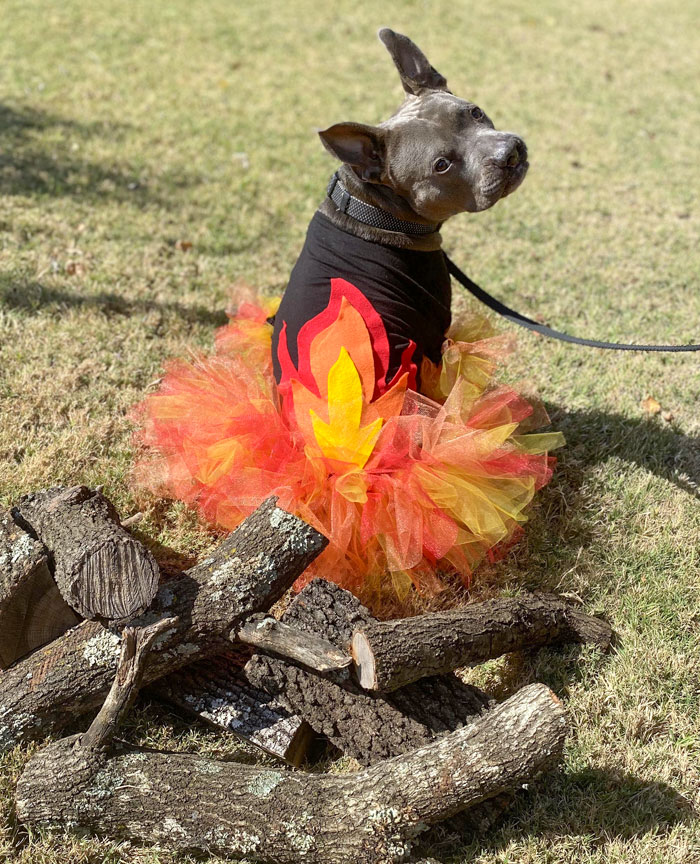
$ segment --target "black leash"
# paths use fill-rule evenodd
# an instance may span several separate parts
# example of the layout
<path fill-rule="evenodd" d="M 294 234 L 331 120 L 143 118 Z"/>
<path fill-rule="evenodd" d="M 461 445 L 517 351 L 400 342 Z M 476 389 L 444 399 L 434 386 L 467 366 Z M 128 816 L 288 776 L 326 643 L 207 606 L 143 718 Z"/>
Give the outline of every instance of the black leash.
<path fill-rule="evenodd" d="M 700 350 L 700 344 L 676 345 L 643 345 L 608 342 L 578 337 L 559 331 L 533 320 L 513 310 L 491 295 L 474 282 L 444 253 L 448 271 L 461 285 L 486 306 L 511 322 L 547 337 L 574 344 L 603 349 L 633 351 L 658 352 L 692 352 Z"/>
<path fill-rule="evenodd" d="M 470 279 L 444 252 L 448 272 L 467 290 L 490 309 L 511 322 L 547 337 L 574 344 L 590 347 L 613 350 L 656 352 L 689 352 L 700 351 L 700 344 L 678 345 L 645 345 L 614 343 L 572 336 L 539 323 L 513 310 L 491 295 Z M 344 186 L 336 171 L 331 179 L 327 191 L 327 195 L 339 211 L 365 224 L 381 229 L 415 235 L 426 235 L 439 230 L 440 225 L 425 225 L 404 221 L 382 209 L 369 204 L 351 195 Z"/>

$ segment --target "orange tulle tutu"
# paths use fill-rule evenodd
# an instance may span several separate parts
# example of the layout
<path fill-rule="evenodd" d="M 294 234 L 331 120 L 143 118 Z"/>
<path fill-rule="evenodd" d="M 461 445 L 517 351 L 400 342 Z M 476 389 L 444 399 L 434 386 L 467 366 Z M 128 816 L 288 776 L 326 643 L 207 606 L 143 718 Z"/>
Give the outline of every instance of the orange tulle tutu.
<path fill-rule="evenodd" d="M 493 384 L 494 369 L 511 348 L 510 338 L 494 334 L 486 319 L 472 318 L 453 324 L 439 367 L 424 359 L 420 371 L 420 393 L 415 391 L 417 371 L 407 348 L 399 371 L 387 382 L 387 348 L 381 320 L 372 316 L 355 287 L 340 279 L 333 282 L 329 307 L 298 338 L 298 365 L 292 364 L 282 337 L 279 352 L 283 374 L 278 386 L 272 374 L 270 317 L 276 303 L 244 300 L 228 325 L 217 332 L 215 353 L 171 362 L 158 390 L 137 407 L 138 441 L 146 449 L 136 468 L 137 479 L 153 491 L 195 505 L 209 522 L 231 530 L 269 495 L 278 495 L 280 506 L 300 516 L 329 538 L 329 546 L 303 576 L 297 588 L 316 575 L 332 580 L 368 599 L 391 586 L 401 600 L 412 587 L 431 592 L 440 589 L 440 573 L 457 571 L 468 584 L 476 563 L 506 547 L 526 518 L 525 511 L 534 494 L 551 477 L 552 461 L 547 452 L 562 443 L 559 433 L 527 434 L 534 417 L 532 404 L 511 389 Z"/>

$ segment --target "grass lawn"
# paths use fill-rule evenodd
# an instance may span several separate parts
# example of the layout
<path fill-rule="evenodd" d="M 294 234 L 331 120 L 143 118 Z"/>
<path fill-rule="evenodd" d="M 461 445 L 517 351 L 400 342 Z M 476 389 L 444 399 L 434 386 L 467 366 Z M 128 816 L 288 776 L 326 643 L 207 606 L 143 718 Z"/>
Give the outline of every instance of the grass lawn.
<path fill-rule="evenodd" d="M 569 331 L 618 341 L 700 342 L 699 0 L 620 0 L 448 3 L 444 0 L 334 3 L 292 0 L 245 4 L 220 1 L 2 0 L 0 19 L 0 506 L 7 507 L 22 493 L 58 482 L 101 484 L 125 515 L 140 507 L 128 483 L 132 451 L 128 409 L 153 387 L 164 359 L 211 345 L 233 281 L 242 278 L 268 293 L 281 291 L 333 167 L 314 131 L 338 120 L 380 121 L 401 101 L 399 78 L 374 32 L 385 24 L 413 36 L 457 93 L 480 103 L 500 127 L 520 131 L 530 147 L 532 169 L 521 190 L 489 212 L 457 218 L 444 229 L 446 248 L 475 279 L 517 308 Z M 552 483 L 539 497 L 525 538 L 508 559 L 477 574 L 475 596 L 524 586 L 571 592 L 610 617 L 620 641 L 610 656 L 572 649 L 490 664 L 478 678 L 502 696 L 531 680 L 545 681 L 567 701 L 572 728 L 563 769 L 520 796 L 505 822 L 479 839 L 433 836 L 433 853 L 445 861 L 512 864 L 700 862 L 700 368 L 697 356 L 609 353 L 563 345 L 520 332 L 518 354 L 505 373 L 536 388 L 568 441 Z M 8 753 L 0 764 L 0 860 L 31 864 L 184 864 L 187 856 L 91 839 L 26 835 L 13 821 L 12 788 L 32 746 Z M 131 741 L 220 755 L 241 753 L 233 739 L 190 727 L 155 705 L 136 709 L 126 733 Z M 214 539 L 180 504 L 149 504 L 140 531 L 176 555 L 197 557 Z M 653 395 L 663 411 L 651 416 L 640 403 Z"/>

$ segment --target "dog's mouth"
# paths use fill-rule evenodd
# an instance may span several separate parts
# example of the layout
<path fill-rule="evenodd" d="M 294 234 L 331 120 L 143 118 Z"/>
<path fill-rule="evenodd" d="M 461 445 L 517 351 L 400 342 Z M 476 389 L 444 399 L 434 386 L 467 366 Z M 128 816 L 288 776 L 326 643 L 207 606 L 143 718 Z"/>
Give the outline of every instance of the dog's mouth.
<path fill-rule="evenodd" d="M 478 211 L 490 208 L 498 201 L 514 192 L 522 184 L 529 167 L 529 162 L 525 160 L 514 166 L 503 166 L 490 165 L 483 179 L 477 198 Z"/>
<path fill-rule="evenodd" d="M 504 169 L 504 180 L 503 189 L 500 197 L 503 198 L 515 191 L 524 179 L 529 167 L 529 162 L 526 160 L 513 167 L 508 167 Z"/>

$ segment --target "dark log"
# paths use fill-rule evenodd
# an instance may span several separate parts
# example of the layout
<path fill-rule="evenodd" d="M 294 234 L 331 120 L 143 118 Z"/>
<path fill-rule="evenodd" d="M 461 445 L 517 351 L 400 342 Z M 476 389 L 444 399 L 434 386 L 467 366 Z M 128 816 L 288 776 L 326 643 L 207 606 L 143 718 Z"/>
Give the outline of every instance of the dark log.
<path fill-rule="evenodd" d="M 78 736 L 58 741 L 37 752 L 27 765 L 17 787 L 16 811 L 20 820 L 30 828 L 85 830 L 116 838 L 155 842 L 172 848 L 290 864 L 388 864 L 407 860 L 416 837 L 428 826 L 506 790 L 528 783 L 560 759 L 566 730 L 565 710 L 546 686 L 533 683 L 471 724 L 426 746 L 353 774 L 307 774 L 204 759 L 191 755 L 148 752 L 122 746 L 111 753 L 98 753 L 88 762 Z"/>
<path fill-rule="evenodd" d="M 226 730 L 297 768 L 304 760 L 314 736 L 313 730 L 299 716 L 291 714 L 275 699 L 263 691 L 252 686 L 243 672 L 242 665 L 249 657 L 242 658 L 240 654 L 226 653 L 187 666 L 162 678 L 148 688 L 148 694 L 168 702 L 190 716 L 198 718 L 214 728 Z"/>
<path fill-rule="evenodd" d="M 362 765 L 369 765 L 399 753 L 404 753 L 433 741 L 434 735 L 427 726 L 407 715 L 388 701 L 349 686 L 345 688 L 328 679 L 274 657 L 255 656 L 246 667 L 246 674 L 250 681 L 273 696 L 291 712 L 303 718 L 316 733 L 324 735 L 342 752 L 353 757 Z"/>
<path fill-rule="evenodd" d="M 435 736 L 474 721 L 489 705 L 488 697 L 477 689 L 464 684 L 453 675 L 422 681 L 387 698 L 365 692 L 354 683 L 346 669 L 320 675 L 278 658 L 257 654 L 247 664 L 246 673 L 249 680 L 281 701 L 289 711 L 302 717 L 317 733 L 325 735 L 337 747 L 366 766 L 433 741 Z M 332 583 L 319 579 L 311 582 L 292 602 L 281 619 L 300 632 L 324 634 L 329 641 L 341 649 L 347 646 L 354 628 L 375 621 L 370 613 L 356 597 Z"/>
<path fill-rule="evenodd" d="M 13 513 L 44 545 L 52 555 L 55 581 L 64 599 L 83 618 L 123 624 L 146 610 L 156 594 L 159 578 L 159 567 L 150 552 L 121 525 L 117 511 L 101 493 L 83 486 L 57 487 L 23 496 Z"/>
<path fill-rule="evenodd" d="M 348 668 L 353 662 L 349 653 L 340 650 L 327 640 L 310 632 L 302 632 L 279 621 L 270 615 L 261 614 L 247 619 L 232 637 L 248 645 L 253 646 L 279 657 L 293 661 L 305 667 L 321 673 L 337 671 Z"/>
<path fill-rule="evenodd" d="M 542 594 L 524 594 L 513 598 L 500 598 L 454 610 L 383 622 L 376 621 L 358 628 L 352 638 L 352 652 L 360 685 L 368 690 L 389 692 L 426 676 L 445 673 L 463 666 L 479 663 L 516 650 L 529 649 L 566 642 L 587 642 L 606 650 L 612 638 L 612 629 L 604 620 L 583 613 L 579 606 L 556 595 Z"/>
<path fill-rule="evenodd" d="M 0 513 L 0 669 L 4 669 L 36 648 L 49 642 L 77 624 L 80 619 L 62 598 L 49 569 L 47 552 L 42 545 L 17 525 L 9 513 Z"/>
<path fill-rule="evenodd" d="M 219 545 L 210 557 L 161 587 L 150 611 L 132 623 L 140 627 L 163 618 L 178 617 L 178 622 L 155 647 L 144 674 L 147 683 L 198 659 L 230 649 L 229 633 L 248 616 L 267 609 L 283 594 L 327 544 L 327 540 L 301 520 L 276 507 L 274 497 L 265 502 Z M 0 752 L 27 738 L 42 737 L 102 703 L 113 679 L 120 648 L 119 635 L 95 622 L 85 622 L 17 663 L 0 677 Z"/>

